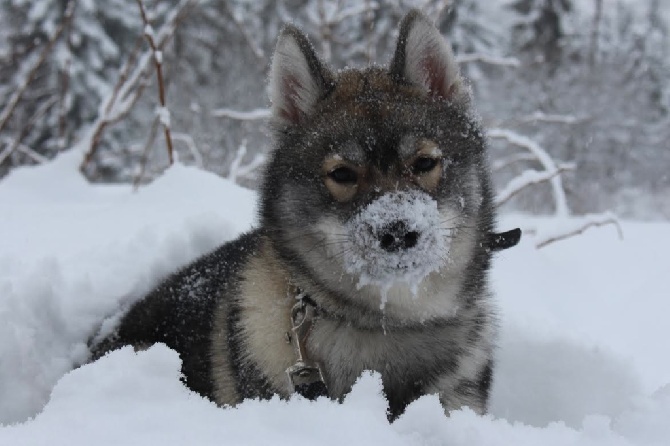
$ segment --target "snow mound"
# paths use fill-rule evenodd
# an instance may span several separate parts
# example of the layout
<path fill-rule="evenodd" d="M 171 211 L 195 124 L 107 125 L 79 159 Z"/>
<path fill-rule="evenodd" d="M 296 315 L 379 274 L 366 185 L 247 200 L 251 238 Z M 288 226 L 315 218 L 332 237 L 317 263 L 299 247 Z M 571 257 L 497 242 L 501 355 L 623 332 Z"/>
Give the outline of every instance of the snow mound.
<path fill-rule="evenodd" d="M 207 172 L 176 164 L 154 183 L 136 192 L 129 186 L 97 186 L 88 184 L 78 173 L 80 155 L 74 150 L 43 166 L 16 169 L 0 183 L 0 422 L 14 422 L 24 420 L 42 408 L 57 380 L 75 365 L 86 360 L 88 353 L 86 343 L 105 318 L 112 316 L 123 306 L 144 295 L 169 273 L 251 227 L 255 205 L 255 194 Z"/>
<path fill-rule="evenodd" d="M 220 408 L 190 391 L 181 383 L 179 356 L 160 344 L 138 354 L 129 348 L 113 352 L 95 363 L 77 367 L 88 359 L 87 342 L 107 319 L 154 287 L 167 274 L 251 227 L 256 201 L 255 194 L 210 174 L 176 164 L 154 183 L 134 193 L 128 186 L 92 186 L 77 176 L 78 157 L 69 152 L 48 165 L 17 170 L 0 182 L 0 424 L 0 445 L 199 444 L 259 444 L 510 445 L 617 445 L 658 446 L 670 444 L 670 357 L 666 354 L 670 328 L 665 317 L 670 311 L 666 290 L 667 265 L 660 261 L 670 247 L 670 225 L 622 222 L 624 241 L 611 230 L 595 230 L 537 251 L 531 234 L 517 247 L 497 255 L 491 280 L 500 308 L 501 332 L 489 415 L 481 417 L 466 409 L 445 417 L 436 396 L 425 396 L 411 404 L 396 422 L 389 424 L 378 374 L 364 374 L 342 404 L 324 399 L 312 402 L 297 397 L 291 400 L 247 401 L 235 408 Z M 556 226 L 557 222 L 522 216 L 505 216 L 503 227 L 522 227 L 526 235 Z M 569 228 L 574 222 L 557 223 Z"/>
<path fill-rule="evenodd" d="M 234 408 L 220 408 L 184 387 L 179 380 L 180 361 L 176 353 L 159 344 L 137 354 L 129 347 L 112 352 L 97 362 L 75 370 L 65 375 L 54 388 L 49 402 L 41 413 L 30 422 L 0 429 L 0 444 L 20 444 L 78 445 L 159 444 L 164 446 L 190 444 L 207 445 L 233 444 L 256 445 L 281 444 L 338 446 L 344 444 L 423 445 L 481 446 L 510 445 L 549 445 L 602 446 L 662 443 L 669 433 L 664 416 L 670 416 L 670 392 L 663 392 L 646 402 L 641 410 L 625 414 L 617 423 L 604 416 L 588 416 L 580 429 L 572 429 L 559 421 L 540 428 L 486 416 L 482 417 L 467 409 L 457 411 L 445 418 L 437 396 L 425 396 L 411 404 L 401 418 L 391 425 L 386 418 L 387 405 L 383 396 L 380 375 L 371 373 L 362 375 L 342 404 L 323 398 L 313 402 L 297 397 L 285 402 L 277 398 L 268 401 L 249 400 Z M 646 428 L 641 436 L 640 427 Z"/>

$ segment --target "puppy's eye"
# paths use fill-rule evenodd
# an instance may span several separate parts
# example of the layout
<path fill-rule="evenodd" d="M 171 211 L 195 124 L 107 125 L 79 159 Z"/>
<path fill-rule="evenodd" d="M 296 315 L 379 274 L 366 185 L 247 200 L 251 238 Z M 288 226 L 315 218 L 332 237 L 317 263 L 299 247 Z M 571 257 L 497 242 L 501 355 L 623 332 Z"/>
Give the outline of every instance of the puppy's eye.
<path fill-rule="evenodd" d="M 348 185 L 352 185 L 358 182 L 358 176 L 356 172 L 352 169 L 344 166 L 341 166 L 336 168 L 328 173 L 328 177 L 334 181 L 339 184 Z"/>
<path fill-rule="evenodd" d="M 423 156 L 416 159 L 412 167 L 413 173 L 418 174 L 426 173 L 434 169 L 438 163 L 438 159 L 436 158 Z"/>

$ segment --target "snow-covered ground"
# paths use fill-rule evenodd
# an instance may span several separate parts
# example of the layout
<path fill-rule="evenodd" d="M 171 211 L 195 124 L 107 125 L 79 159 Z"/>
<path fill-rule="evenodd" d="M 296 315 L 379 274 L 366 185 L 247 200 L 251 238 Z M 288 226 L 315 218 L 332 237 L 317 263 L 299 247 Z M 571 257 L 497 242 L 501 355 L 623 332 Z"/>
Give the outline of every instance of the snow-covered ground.
<path fill-rule="evenodd" d="M 162 345 L 137 354 L 127 347 L 95 362 L 72 371 L 73 364 L 86 361 L 86 341 L 107 317 L 154 286 L 165 274 L 252 226 L 256 195 L 208 173 L 177 165 L 152 184 L 135 193 L 127 186 L 90 186 L 76 173 L 80 155 L 73 151 L 44 166 L 19 169 L 0 182 L 0 424 L 0 445 L 236 444 L 497 445 L 670 445 L 670 323 L 670 300 L 665 290 L 670 270 L 670 224 L 623 223 L 624 241 L 619 240 L 613 228 L 592 229 L 584 235 L 535 250 L 531 232 L 551 231 L 559 222 L 520 216 L 505 216 L 500 229 L 521 226 L 527 233 L 519 247 L 500 254 L 495 261 L 493 279 L 500 305 L 501 337 L 490 415 L 482 417 L 464 409 L 445 417 L 435 397 L 429 395 L 413 403 L 398 421 L 388 424 L 379 378 L 365 374 L 343 404 L 326 401 L 248 401 L 233 409 L 221 409 L 188 390 L 179 382 L 179 357 Z"/>

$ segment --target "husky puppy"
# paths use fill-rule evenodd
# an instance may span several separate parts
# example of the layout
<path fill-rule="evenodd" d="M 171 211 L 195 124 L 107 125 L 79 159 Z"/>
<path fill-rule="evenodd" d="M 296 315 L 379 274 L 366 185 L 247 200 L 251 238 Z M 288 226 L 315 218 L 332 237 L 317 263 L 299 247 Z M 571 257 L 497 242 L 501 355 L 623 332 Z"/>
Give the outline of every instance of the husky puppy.
<path fill-rule="evenodd" d="M 219 248 L 171 276 L 127 311 L 113 334 L 94 347 L 93 358 L 122 345 L 146 346 L 160 341 L 180 353 L 186 386 L 222 405 L 234 405 L 247 398 L 289 397 L 295 390 L 286 373 L 297 362 L 296 351 L 316 366 L 328 396 L 341 400 L 364 370 L 380 372 L 392 420 L 411 402 L 423 394 L 437 393 L 446 411 L 465 406 L 484 414 L 492 378 L 495 320 L 488 283 L 494 213 L 489 167 L 482 132 L 469 111 L 469 95 L 449 46 L 428 18 L 413 10 L 401 21 L 397 46 L 389 66 L 333 71 L 322 63 L 303 32 L 288 24 L 279 36 L 272 63 L 270 79 L 273 128 L 276 147 L 268 163 L 260 192 L 260 227 Z M 292 315 L 298 298 L 312 308 L 308 332 L 295 333 Z M 302 343 L 297 350 L 294 337 L 299 336 Z"/>

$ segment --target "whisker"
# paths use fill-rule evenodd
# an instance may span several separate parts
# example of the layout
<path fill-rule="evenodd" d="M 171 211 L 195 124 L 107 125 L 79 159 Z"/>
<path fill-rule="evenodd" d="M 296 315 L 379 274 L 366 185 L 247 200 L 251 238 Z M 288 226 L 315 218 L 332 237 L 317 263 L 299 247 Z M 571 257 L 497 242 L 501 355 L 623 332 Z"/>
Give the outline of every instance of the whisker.
<path fill-rule="evenodd" d="M 334 259 L 336 260 L 351 252 L 352 248 L 350 247 L 345 247 L 344 249 L 339 252 L 329 256 L 328 257 L 329 261 L 330 259 Z"/>

